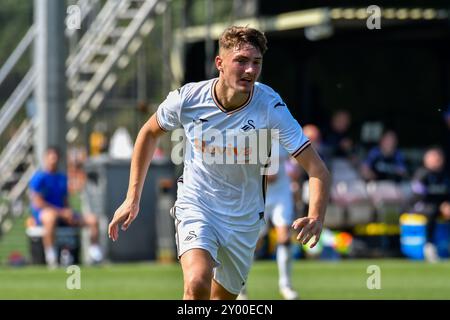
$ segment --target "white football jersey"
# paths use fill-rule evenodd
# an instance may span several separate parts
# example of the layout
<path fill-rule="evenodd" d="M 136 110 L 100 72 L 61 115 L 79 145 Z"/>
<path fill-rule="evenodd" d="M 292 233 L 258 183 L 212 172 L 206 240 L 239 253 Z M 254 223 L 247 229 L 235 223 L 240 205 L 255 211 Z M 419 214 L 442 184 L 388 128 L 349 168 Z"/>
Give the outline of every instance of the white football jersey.
<path fill-rule="evenodd" d="M 264 212 L 266 187 L 266 176 L 262 174 L 267 163 L 267 159 L 263 157 L 272 137 L 278 137 L 281 144 L 292 156 L 298 156 L 310 143 L 297 121 L 293 118 L 286 105 L 278 94 L 268 86 L 257 82 L 247 100 L 243 105 L 231 111 L 227 111 L 219 102 L 214 93 L 218 78 L 187 84 L 180 88 L 171 92 L 157 110 L 157 121 L 162 130 L 167 131 L 182 127 L 186 138 L 183 176 L 178 180 L 182 182 L 181 191 L 179 186 L 176 206 L 195 214 L 227 224 L 239 229 L 254 225 Z M 263 135 L 266 130 L 272 130 L 271 134 Z M 257 154 L 258 161 L 254 161 Z"/>

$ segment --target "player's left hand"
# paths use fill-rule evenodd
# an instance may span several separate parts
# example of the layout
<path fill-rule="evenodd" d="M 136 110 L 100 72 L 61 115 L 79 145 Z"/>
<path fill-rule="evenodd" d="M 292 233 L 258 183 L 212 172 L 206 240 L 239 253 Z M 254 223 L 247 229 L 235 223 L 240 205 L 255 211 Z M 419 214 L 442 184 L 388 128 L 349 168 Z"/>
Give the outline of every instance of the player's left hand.
<path fill-rule="evenodd" d="M 322 223 L 319 219 L 315 218 L 308 217 L 304 217 L 295 220 L 292 225 L 294 229 L 299 231 L 297 238 L 304 246 L 310 241 L 313 236 L 314 240 L 310 246 L 312 249 L 319 241 L 322 229 Z"/>

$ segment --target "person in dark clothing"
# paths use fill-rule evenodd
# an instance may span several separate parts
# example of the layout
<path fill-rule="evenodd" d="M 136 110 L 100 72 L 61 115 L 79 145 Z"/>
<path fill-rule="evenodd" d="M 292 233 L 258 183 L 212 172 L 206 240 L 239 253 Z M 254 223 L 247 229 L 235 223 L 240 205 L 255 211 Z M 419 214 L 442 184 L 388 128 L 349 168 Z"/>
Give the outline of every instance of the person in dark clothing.
<path fill-rule="evenodd" d="M 333 157 L 346 158 L 353 161 L 354 153 L 354 142 L 350 135 L 351 117 L 350 113 L 344 110 L 340 110 L 333 114 L 330 125 L 329 129 L 325 131 L 324 140 L 324 145 L 327 151 L 327 155 Z"/>
<path fill-rule="evenodd" d="M 402 153 L 397 148 L 398 143 L 397 134 L 393 131 L 389 130 L 384 133 L 380 141 L 379 146 L 372 148 L 362 165 L 361 172 L 364 179 L 370 181 L 388 180 L 398 182 L 407 177 L 408 174 L 406 164 Z"/>
<path fill-rule="evenodd" d="M 450 177 L 445 170 L 445 158 L 443 150 L 438 147 L 432 147 L 424 154 L 423 163 L 424 167 L 418 169 L 413 179 L 412 188 L 414 194 L 413 205 L 414 211 L 421 213 L 427 216 L 427 228 L 426 232 L 427 238 L 427 242 L 424 248 L 424 254 L 426 259 L 431 262 L 437 261 L 438 257 L 436 248 L 432 242 L 437 219 L 442 218 L 446 220 L 450 220 Z"/>

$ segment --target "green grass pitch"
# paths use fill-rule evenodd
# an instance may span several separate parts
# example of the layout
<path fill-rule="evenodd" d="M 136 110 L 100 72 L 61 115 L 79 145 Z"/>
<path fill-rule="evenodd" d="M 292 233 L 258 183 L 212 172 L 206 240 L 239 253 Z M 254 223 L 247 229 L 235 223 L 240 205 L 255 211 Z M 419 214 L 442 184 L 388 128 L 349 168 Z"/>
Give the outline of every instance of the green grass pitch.
<path fill-rule="evenodd" d="M 336 262 L 304 260 L 296 260 L 293 267 L 293 283 L 303 299 L 450 299 L 450 261 L 433 264 L 403 260 L 345 260 Z M 66 282 L 70 274 L 66 273 L 66 269 L 48 270 L 44 267 L 24 267 L 20 268 L 0 267 L 0 299 L 182 299 L 182 274 L 179 264 L 137 263 L 139 264 L 111 264 L 94 267 L 81 266 L 81 290 L 70 290 L 66 288 Z M 250 299 L 281 299 L 277 286 L 277 269 L 275 261 L 257 261 L 251 271 L 248 283 L 248 292 Z M 366 272 L 369 265 L 376 265 L 380 267 L 381 275 L 381 289 L 367 289 L 367 280 L 371 275 Z"/>

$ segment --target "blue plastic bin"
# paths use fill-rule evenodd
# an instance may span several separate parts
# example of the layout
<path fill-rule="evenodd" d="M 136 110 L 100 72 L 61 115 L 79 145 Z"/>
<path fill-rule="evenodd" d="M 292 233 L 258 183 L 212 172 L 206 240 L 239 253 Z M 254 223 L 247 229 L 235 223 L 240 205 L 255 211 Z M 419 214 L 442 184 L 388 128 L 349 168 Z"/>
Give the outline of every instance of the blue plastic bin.
<path fill-rule="evenodd" d="M 418 260 L 424 260 L 423 248 L 426 242 L 426 225 L 427 221 L 425 216 L 419 214 L 415 214 L 405 213 L 400 216 L 400 240 L 401 252 L 407 257 L 411 259 Z"/>

